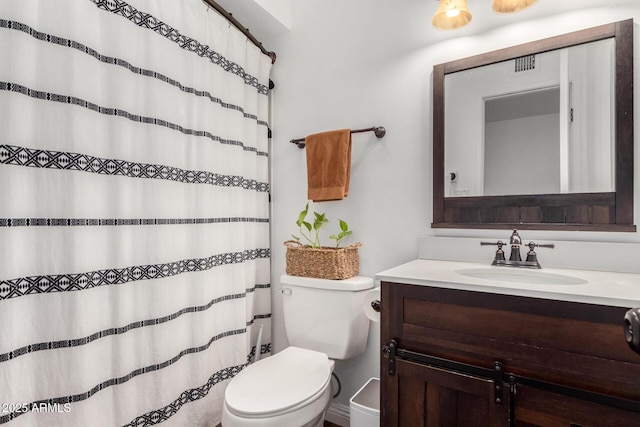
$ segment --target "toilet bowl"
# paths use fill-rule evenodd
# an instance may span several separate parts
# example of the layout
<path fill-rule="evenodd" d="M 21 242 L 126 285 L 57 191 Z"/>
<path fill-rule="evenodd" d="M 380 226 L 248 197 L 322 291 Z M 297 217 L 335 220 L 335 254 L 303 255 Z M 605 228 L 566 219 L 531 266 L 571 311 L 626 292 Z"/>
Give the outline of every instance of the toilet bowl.
<path fill-rule="evenodd" d="M 325 411 L 331 399 L 331 375 L 334 364 L 325 354 L 311 350 L 289 347 L 283 351 L 249 366 L 239 373 L 226 388 L 222 419 L 222 426 L 247 427 L 318 426 L 322 426 Z"/>
<path fill-rule="evenodd" d="M 282 286 L 284 323 L 290 347 L 250 365 L 237 374 L 227 385 L 222 414 L 222 427 L 322 427 L 324 420 L 324 414 L 332 399 L 331 378 L 335 362 L 331 359 L 349 359 L 362 353 L 366 347 L 369 327 L 369 321 L 362 308 L 367 293 L 373 286 L 373 279 L 358 276 L 342 280 L 331 280 L 283 275 L 280 282 Z"/>

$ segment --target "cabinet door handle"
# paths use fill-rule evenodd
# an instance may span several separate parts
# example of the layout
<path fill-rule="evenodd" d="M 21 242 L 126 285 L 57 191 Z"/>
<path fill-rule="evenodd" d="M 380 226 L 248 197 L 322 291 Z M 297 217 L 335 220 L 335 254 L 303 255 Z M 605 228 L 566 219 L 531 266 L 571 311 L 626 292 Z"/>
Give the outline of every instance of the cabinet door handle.
<path fill-rule="evenodd" d="M 625 313 L 624 320 L 625 324 L 624 329 L 625 338 L 630 348 L 634 351 L 640 354 L 640 308 L 637 308 L 629 310 Z"/>

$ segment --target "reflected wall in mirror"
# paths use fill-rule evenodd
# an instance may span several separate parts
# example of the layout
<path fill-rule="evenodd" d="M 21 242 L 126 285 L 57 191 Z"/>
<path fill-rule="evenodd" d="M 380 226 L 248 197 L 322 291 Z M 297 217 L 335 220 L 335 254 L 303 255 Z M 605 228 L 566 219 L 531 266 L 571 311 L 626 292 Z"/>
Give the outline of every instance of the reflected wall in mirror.
<path fill-rule="evenodd" d="M 434 66 L 434 227 L 463 228 L 540 228 L 634 231 L 633 214 L 633 21 L 628 20 Z"/>
<path fill-rule="evenodd" d="M 556 85 L 548 88 L 525 90 L 512 94 L 491 97 L 483 99 L 484 112 L 483 153 L 478 163 L 479 169 L 484 171 L 476 181 L 479 185 L 471 195 L 478 196 L 487 195 L 538 194 L 568 192 L 561 183 L 561 176 L 568 169 L 561 166 L 560 116 L 560 87 Z M 450 161 L 457 162 L 449 157 L 449 144 L 445 140 L 445 165 Z"/>

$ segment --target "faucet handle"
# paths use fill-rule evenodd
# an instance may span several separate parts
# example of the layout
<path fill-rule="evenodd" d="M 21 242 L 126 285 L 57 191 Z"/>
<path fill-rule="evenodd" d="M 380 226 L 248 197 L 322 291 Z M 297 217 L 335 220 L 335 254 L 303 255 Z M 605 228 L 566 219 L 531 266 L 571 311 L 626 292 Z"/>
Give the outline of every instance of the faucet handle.
<path fill-rule="evenodd" d="M 495 254 L 494 263 L 497 261 L 505 261 L 504 252 L 501 248 L 506 244 L 501 240 L 496 241 L 498 242 L 485 242 L 481 241 L 480 244 L 482 246 L 486 246 L 488 245 L 493 246 L 497 246 L 498 248 Z"/>
<path fill-rule="evenodd" d="M 556 246 L 553 244 L 536 244 L 536 243 L 532 241 L 528 243 L 529 251 L 527 255 L 526 261 L 529 262 L 536 263 L 539 267 L 539 263 L 538 261 L 536 252 L 534 250 L 535 247 L 548 248 L 553 248 Z"/>
<path fill-rule="evenodd" d="M 552 243 L 550 244 L 538 244 L 532 241 L 527 244 L 528 248 L 529 246 L 530 251 L 533 251 L 535 247 L 546 248 L 554 248 L 555 246 L 556 245 Z"/>
<path fill-rule="evenodd" d="M 481 241 L 480 244 L 482 246 L 498 246 L 500 249 L 505 243 L 501 240 L 496 241 L 498 242 L 491 242 Z"/>

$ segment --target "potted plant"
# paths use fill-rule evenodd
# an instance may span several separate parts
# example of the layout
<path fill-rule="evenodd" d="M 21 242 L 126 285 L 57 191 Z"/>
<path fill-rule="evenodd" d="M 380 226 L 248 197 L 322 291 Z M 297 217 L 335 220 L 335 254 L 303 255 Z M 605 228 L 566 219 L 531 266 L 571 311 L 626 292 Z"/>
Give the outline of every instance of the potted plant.
<path fill-rule="evenodd" d="M 320 242 L 320 231 L 329 221 L 324 213 L 313 212 L 314 216 L 312 223 L 306 220 L 309 210 L 309 203 L 307 203 L 305 209 L 301 211 L 296 222 L 300 236 L 292 235 L 295 240 L 289 240 L 284 243 L 287 248 L 286 255 L 286 273 L 290 275 L 340 280 L 356 276 L 359 271 L 359 258 L 358 249 L 362 243 L 357 243 L 341 247 L 342 240 L 353 233 L 346 222 L 339 218 L 339 225 L 340 231 L 336 234 L 332 234 L 328 237 L 336 242 L 335 246 L 322 246 Z"/>

